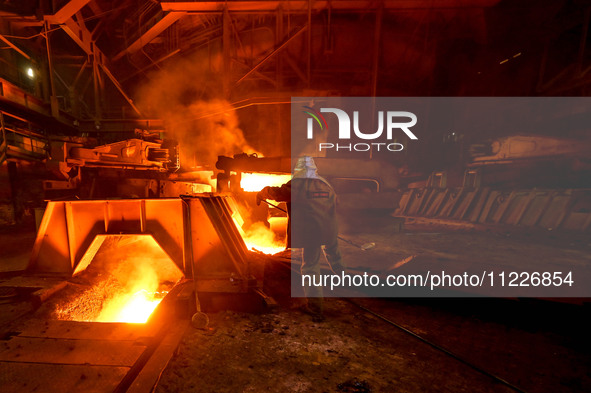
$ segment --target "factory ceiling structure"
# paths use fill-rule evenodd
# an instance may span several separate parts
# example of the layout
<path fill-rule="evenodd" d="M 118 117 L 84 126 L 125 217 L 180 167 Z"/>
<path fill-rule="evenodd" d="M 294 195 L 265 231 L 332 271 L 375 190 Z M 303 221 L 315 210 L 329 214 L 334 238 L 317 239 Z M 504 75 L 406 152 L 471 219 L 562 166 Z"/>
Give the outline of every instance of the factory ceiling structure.
<path fill-rule="evenodd" d="M 7 111 L 40 134 L 94 137 L 100 145 L 134 137 L 136 130 L 165 134 L 186 146 L 239 145 L 247 153 L 257 152 L 269 156 L 287 156 L 290 152 L 290 98 L 300 96 L 432 96 L 583 96 L 589 87 L 588 10 L 586 1 L 510 1 L 490 0 L 326 1 L 133 1 L 82 0 L 76 1 L 4 1 L 0 4 L 1 22 L 0 30 L 1 100 Z M 442 130 L 416 152 L 408 151 L 394 159 L 396 165 L 407 165 L 428 172 L 454 160 L 458 151 L 445 158 L 434 144 L 450 138 Z M 198 150 L 199 164 L 213 166 L 217 155 L 236 154 L 221 147 Z M 238 141 L 208 140 L 219 126 L 240 129 Z M 498 130 L 491 136 L 480 130 L 473 130 L 457 149 L 500 135 Z M 43 141 L 38 141 L 32 157 L 43 158 Z M 238 111 L 237 119 L 219 118 L 229 111 Z"/>
<path fill-rule="evenodd" d="M 69 1 L 44 1 L 2 2 L 2 76 L 31 97 L 30 107 L 37 97 L 42 111 L 71 125 L 78 119 L 84 132 L 92 122 L 106 130 L 109 119 L 158 119 L 157 102 L 142 100 L 144 86 L 155 79 L 158 70 L 186 74 L 190 82 L 169 86 L 181 105 L 195 99 L 223 98 L 233 103 L 256 104 L 258 100 L 277 101 L 306 92 L 320 92 L 352 96 L 372 95 L 389 96 L 439 96 L 578 95 L 588 87 L 587 14 L 583 2 L 462 0 L 430 1 L 302 1 L 138 1 L 75 0 Z"/>
<path fill-rule="evenodd" d="M 82 176 L 88 168 L 130 164 L 158 171 L 214 170 L 218 157 L 243 153 L 269 157 L 289 157 L 292 148 L 290 102 L 293 97 L 504 97 L 586 96 L 589 90 L 591 59 L 588 40 L 589 6 L 586 1 L 419 0 L 245 1 L 58 0 L 54 1 L 0 1 L 0 100 L 3 116 L 0 161 L 10 163 L 6 179 L 17 177 L 16 162 L 29 163 L 20 168 L 39 166 L 46 199 L 56 189 L 55 197 L 65 197 L 65 192 L 80 189 L 83 176 L 87 183 L 84 198 L 108 186 L 94 186 L 104 175 Z M 394 184 L 405 186 L 416 180 L 424 181 L 433 171 L 451 170 L 449 184 L 462 185 L 465 167 L 485 166 L 492 172 L 493 165 L 510 146 L 552 146 L 550 155 L 540 147 L 536 153 L 549 162 L 557 156 L 561 169 L 578 173 L 549 176 L 538 163 L 521 174 L 506 167 L 492 176 L 495 182 L 514 180 L 528 186 L 577 187 L 587 183 L 588 160 L 582 156 L 586 143 L 585 129 L 567 130 L 532 128 L 524 138 L 503 127 L 473 127 L 457 134 L 442 125 L 422 137 L 422 141 L 395 155 L 370 152 L 367 156 L 398 168 Z M 123 145 L 146 151 L 145 157 L 109 157 L 109 151 Z M 165 175 L 135 171 L 132 177 L 151 178 Z M 138 195 L 128 190 L 124 195 Z"/>

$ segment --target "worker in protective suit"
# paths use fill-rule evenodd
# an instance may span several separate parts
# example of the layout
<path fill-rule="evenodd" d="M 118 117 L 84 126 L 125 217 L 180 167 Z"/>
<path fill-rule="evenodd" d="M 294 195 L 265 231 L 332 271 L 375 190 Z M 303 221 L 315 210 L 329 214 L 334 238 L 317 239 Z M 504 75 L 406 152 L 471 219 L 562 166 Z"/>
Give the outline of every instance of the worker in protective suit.
<path fill-rule="evenodd" d="M 257 205 L 263 200 L 269 199 L 287 203 L 288 213 L 288 248 L 304 248 L 301 269 L 301 275 L 320 276 L 320 257 L 323 251 L 323 244 L 326 257 L 332 269 L 336 274 L 340 274 L 344 268 L 337 240 L 338 230 L 336 215 L 336 195 L 333 189 L 327 181 L 318 175 L 316 166 L 312 157 L 301 157 L 297 161 L 292 178 L 289 182 L 279 187 L 266 187 L 257 194 Z M 322 287 L 311 286 L 303 288 L 309 304 L 305 310 L 313 315 L 314 319 L 321 320 L 323 315 Z"/>

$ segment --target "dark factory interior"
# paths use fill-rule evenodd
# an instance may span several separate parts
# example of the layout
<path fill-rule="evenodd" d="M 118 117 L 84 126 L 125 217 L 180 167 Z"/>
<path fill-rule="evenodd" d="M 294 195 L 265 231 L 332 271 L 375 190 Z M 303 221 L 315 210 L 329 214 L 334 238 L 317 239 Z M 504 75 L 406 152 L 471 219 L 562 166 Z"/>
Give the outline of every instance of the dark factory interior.
<path fill-rule="evenodd" d="M 587 392 L 591 391 L 591 342 L 589 335 L 591 268 L 591 56 L 590 0 L 192 0 L 0 0 L 0 391 L 7 392 Z M 372 118 L 351 114 L 357 143 L 338 149 L 344 138 L 340 104 L 370 106 Z M 301 224 L 311 239 L 334 222 L 333 245 L 317 237 L 302 246 L 295 240 Z M 359 128 L 383 127 L 387 120 L 387 143 L 371 143 Z M 310 155 L 297 148 L 307 124 L 307 141 L 327 133 Z M 300 198 L 326 205 L 306 221 Z M 411 129 L 393 122 L 393 116 L 408 116 Z M 323 187 L 301 194 L 296 185 Z M 313 285 L 315 276 L 328 278 L 323 285 Z M 305 273 L 315 267 L 306 288 Z"/>

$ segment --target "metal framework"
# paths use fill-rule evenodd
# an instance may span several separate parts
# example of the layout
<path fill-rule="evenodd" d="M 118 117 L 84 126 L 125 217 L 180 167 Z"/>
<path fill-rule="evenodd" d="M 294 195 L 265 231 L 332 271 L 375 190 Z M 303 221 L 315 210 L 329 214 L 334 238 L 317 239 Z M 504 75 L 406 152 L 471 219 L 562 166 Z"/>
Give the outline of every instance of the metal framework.
<path fill-rule="evenodd" d="M 443 0 L 436 2 L 429 0 L 322 0 L 259 1 L 241 0 L 219 1 L 160 1 L 143 3 L 124 25 L 124 45 L 119 44 L 111 56 L 106 55 L 96 42 L 110 29 L 108 17 L 103 19 L 104 14 L 117 14 L 116 9 L 102 10 L 95 0 L 71 0 L 53 14 L 45 15 L 42 19 L 15 15 L 6 19 L 12 26 L 36 26 L 47 39 L 47 62 L 50 70 L 49 81 L 53 116 L 60 118 L 64 109 L 56 90 L 66 89 L 69 95 L 60 99 L 64 102 L 71 102 L 73 117 L 80 118 L 87 104 L 81 97 L 86 97 L 94 103 L 94 108 L 86 110 L 94 123 L 95 132 L 103 129 L 103 124 L 113 115 L 106 113 L 105 84 L 111 82 L 137 116 L 142 114 L 122 84 L 167 60 L 197 50 L 204 50 L 204 55 L 212 57 L 212 50 L 219 50 L 219 63 L 223 95 L 227 98 L 239 96 L 240 92 L 249 88 L 248 82 L 267 92 L 282 93 L 286 87 L 309 88 L 323 75 L 316 65 L 315 38 L 321 31 L 331 52 L 332 19 L 336 13 L 349 13 L 364 14 L 363 18 L 373 21 L 363 39 L 369 41 L 367 63 L 353 71 L 363 76 L 368 95 L 377 96 L 381 76 L 388 72 L 382 65 L 386 43 L 381 37 L 389 27 L 387 17 L 397 12 L 464 9 L 481 9 L 496 5 L 500 0 Z M 537 91 L 542 94 L 584 89 L 589 83 L 590 68 L 586 63 L 590 13 L 589 9 L 580 15 L 569 18 L 547 39 L 545 55 L 540 64 Z M 550 74 L 547 63 L 559 35 L 581 25 L 579 50 L 576 60 L 557 73 Z M 72 74 L 55 68 L 64 67 L 51 47 L 50 37 L 56 29 L 62 30 L 79 46 L 85 55 Z M 13 37 L 0 34 L 0 41 L 26 59 L 35 60 Z M 271 34 L 257 41 L 257 51 L 247 49 L 249 34 L 267 29 Z M 414 36 L 429 22 L 422 18 L 408 40 L 421 39 Z M 93 93 L 85 94 L 90 85 Z M 126 120 L 122 113 L 118 120 Z"/>

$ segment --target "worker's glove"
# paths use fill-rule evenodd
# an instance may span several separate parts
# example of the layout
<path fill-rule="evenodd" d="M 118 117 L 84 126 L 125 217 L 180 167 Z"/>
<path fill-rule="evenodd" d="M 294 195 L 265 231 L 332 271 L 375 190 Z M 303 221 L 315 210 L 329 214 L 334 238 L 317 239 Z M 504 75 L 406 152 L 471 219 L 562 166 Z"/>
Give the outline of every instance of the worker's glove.
<path fill-rule="evenodd" d="M 266 186 L 268 187 L 264 187 L 261 191 L 257 192 L 256 201 L 257 206 L 260 206 L 261 201 L 266 200 L 267 198 L 269 186 Z"/>
<path fill-rule="evenodd" d="M 263 195 L 263 190 L 262 190 L 258 192 L 256 196 L 256 205 L 259 206 L 260 206 L 262 200 L 263 201 L 265 199 Z"/>

